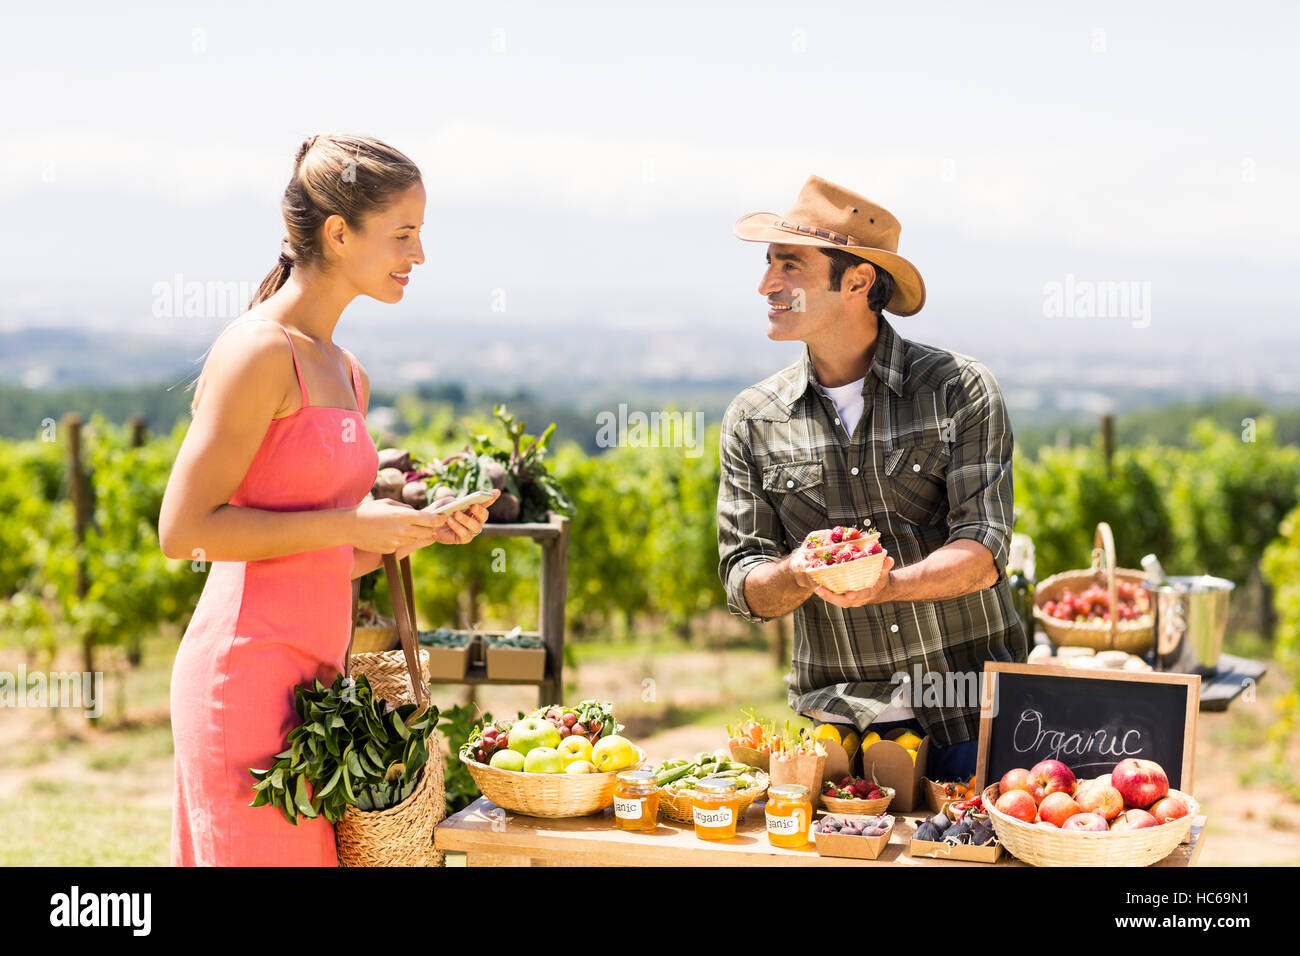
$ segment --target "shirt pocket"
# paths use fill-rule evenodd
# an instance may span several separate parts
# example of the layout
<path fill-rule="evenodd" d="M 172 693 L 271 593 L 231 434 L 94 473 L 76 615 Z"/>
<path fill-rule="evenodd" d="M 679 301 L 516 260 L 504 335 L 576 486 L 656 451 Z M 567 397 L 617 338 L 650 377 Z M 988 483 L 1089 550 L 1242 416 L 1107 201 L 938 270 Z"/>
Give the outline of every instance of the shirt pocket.
<path fill-rule="evenodd" d="M 952 452 L 947 443 L 936 443 L 907 445 L 886 449 L 885 456 L 887 510 L 913 525 L 931 525 L 939 522 L 947 513 L 947 474 Z"/>
<path fill-rule="evenodd" d="M 826 519 L 826 497 L 823 462 L 819 460 L 804 460 L 769 465 L 762 470 L 763 489 L 770 497 L 790 540 L 800 541 L 811 531 L 824 527 Z"/>

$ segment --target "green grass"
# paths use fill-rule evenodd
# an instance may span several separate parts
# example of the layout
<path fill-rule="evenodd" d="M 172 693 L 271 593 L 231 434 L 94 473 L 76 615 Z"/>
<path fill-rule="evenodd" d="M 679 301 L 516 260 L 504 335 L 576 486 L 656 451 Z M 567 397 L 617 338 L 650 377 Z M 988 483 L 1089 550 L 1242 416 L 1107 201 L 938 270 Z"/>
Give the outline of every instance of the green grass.
<path fill-rule="evenodd" d="M 170 813 L 151 806 L 134 805 L 112 800 L 90 800 L 72 784 L 69 792 L 61 795 L 39 794 L 0 805 L 0 830 L 6 837 L 0 844 L 0 866 L 167 866 L 170 834 Z"/>

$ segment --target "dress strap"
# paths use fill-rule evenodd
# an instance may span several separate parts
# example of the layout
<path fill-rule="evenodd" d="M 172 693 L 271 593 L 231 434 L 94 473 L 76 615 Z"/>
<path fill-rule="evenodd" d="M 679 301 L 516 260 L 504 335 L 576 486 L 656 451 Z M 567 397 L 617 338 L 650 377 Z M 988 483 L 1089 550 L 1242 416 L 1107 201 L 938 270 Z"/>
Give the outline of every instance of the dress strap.
<path fill-rule="evenodd" d="M 357 409 L 364 415 L 366 410 L 362 408 L 362 403 L 360 395 L 360 380 L 358 364 L 355 358 L 349 350 L 344 349 L 350 364 L 352 381 Z"/>
<path fill-rule="evenodd" d="M 286 329 L 277 323 L 274 323 L 281 329 L 289 343 L 296 376 L 300 387 L 302 408 L 309 408 L 309 396 L 296 357 L 296 352 L 291 337 Z"/>

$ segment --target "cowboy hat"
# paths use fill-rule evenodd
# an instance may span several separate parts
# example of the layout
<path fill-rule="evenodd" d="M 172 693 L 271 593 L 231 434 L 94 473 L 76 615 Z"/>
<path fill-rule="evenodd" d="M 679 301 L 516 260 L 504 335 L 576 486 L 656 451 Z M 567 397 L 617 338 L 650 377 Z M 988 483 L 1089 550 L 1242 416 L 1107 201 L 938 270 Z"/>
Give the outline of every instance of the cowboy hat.
<path fill-rule="evenodd" d="M 734 234 L 746 241 L 803 245 L 840 249 L 879 266 L 891 274 L 895 281 L 895 290 L 885 308 L 900 316 L 913 315 L 922 308 L 925 298 L 924 282 L 916 268 L 897 253 L 900 224 L 890 212 L 862 196 L 816 176 L 811 176 L 800 192 L 794 206 L 783 216 L 759 211 L 742 217 L 735 223 Z"/>

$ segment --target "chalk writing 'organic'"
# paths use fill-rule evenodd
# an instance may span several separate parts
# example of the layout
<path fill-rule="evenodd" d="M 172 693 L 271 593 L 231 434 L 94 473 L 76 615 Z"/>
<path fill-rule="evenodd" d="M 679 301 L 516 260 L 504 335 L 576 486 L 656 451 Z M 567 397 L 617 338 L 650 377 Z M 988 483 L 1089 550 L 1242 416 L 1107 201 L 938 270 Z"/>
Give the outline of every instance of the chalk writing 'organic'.
<path fill-rule="evenodd" d="M 1117 761 L 1126 757 L 1139 755 L 1142 751 L 1139 730 L 1129 730 L 1120 735 L 1101 729 L 1088 733 L 1044 729 L 1042 725 L 1042 714 L 1035 710 L 1024 710 L 1020 716 L 1013 734 L 1012 745 L 1016 753 L 1037 753 L 1045 749 L 1052 759 L 1059 759 L 1061 754 L 1080 756 L 1093 753 L 1103 756 L 1115 757 Z M 1135 749 L 1129 749 L 1130 737 L 1137 737 Z"/>

